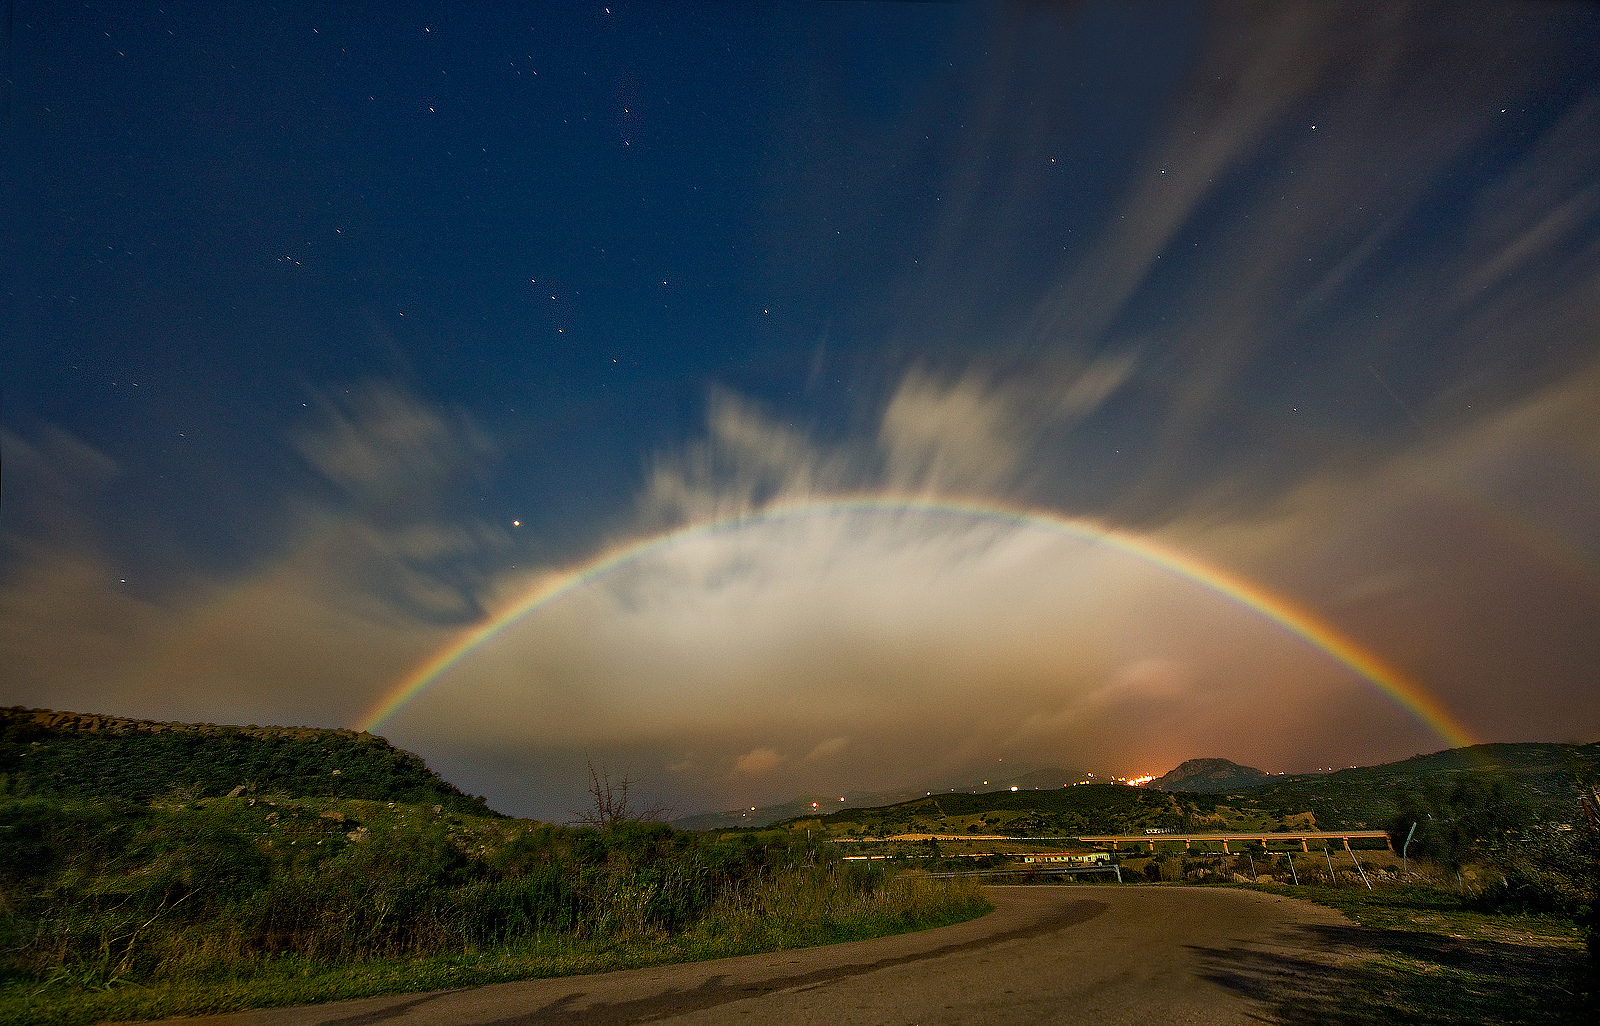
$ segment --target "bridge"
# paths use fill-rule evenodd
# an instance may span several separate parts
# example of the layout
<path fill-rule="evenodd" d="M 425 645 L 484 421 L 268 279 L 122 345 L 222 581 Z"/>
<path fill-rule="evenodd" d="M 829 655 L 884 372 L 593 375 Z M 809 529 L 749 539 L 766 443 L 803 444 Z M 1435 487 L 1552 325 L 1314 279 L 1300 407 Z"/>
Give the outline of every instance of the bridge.
<path fill-rule="evenodd" d="M 1149 843 L 1151 853 L 1155 851 L 1158 843 L 1182 842 L 1187 851 L 1195 842 L 1220 843 L 1224 854 L 1232 854 L 1229 843 L 1242 845 L 1259 841 L 1265 849 L 1270 842 L 1298 841 L 1305 853 L 1311 851 L 1310 842 L 1321 841 L 1325 845 L 1333 841 L 1340 841 L 1345 851 L 1351 850 L 1351 839 L 1383 840 L 1386 848 L 1392 852 L 1392 845 L 1386 832 L 1381 830 L 1354 830 L 1350 831 L 1301 831 L 1257 833 L 1232 832 L 1228 833 L 1176 833 L 1101 835 L 1081 835 L 1076 840 L 1091 844 L 1110 844 L 1111 850 L 1117 850 L 1119 843 L 1126 843 L 1135 848 L 1140 844 Z"/>

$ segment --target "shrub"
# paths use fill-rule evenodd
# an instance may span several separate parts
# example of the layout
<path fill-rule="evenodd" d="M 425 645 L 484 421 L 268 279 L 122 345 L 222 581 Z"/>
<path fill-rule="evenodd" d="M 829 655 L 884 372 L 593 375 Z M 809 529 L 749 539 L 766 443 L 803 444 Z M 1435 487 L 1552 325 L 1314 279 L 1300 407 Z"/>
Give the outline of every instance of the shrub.
<path fill-rule="evenodd" d="M 705 931 L 744 938 L 820 938 L 831 930 L 875 930 L 927 916 L 930 905 L 874 866 L 847 865 L 822 846 L 741 835 L 726 842 L 649 823 L 616 823 L 604 831 L 445 817 L 419 807 L 360 805 L 361 824 L 325 801 L 264 798 L 176 798 L 151 807 L 115 802 L 0 801 L 0 871 L 0 974 L 28 979 L 68 979 L 96 987 L 122 981 L 225 979 L 254 972 L 281 955 L 323 964 L 470 951 L 546 936 L 635 939 Z"/>

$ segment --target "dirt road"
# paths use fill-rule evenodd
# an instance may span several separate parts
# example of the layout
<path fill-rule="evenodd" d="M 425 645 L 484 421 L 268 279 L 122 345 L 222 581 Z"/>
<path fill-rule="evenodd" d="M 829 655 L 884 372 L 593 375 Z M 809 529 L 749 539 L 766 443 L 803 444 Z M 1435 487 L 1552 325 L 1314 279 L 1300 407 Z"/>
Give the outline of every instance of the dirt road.
<path fill-rule="evenodd" d="M 1318 950 L 1319 931 L 1348 922 L 1332 910 L 1264 893 L 1176 887 L 1021 886 L 992 888 L 996 912 L 963 925 L 876 940 L 681 965 L 179 1020 L 187 1026 L 519 1026 L 545 1023 L 612 1024 L 669 1020 L 676 1024 L 834 1026 L 943 1023 L 1149 1025 L 1256 1023 L 1274 1018 L 1271 1009 L 1253 997 L 1250 980 L 1233 972 L 1232 964 L 1324 967 L 1331 959 Z"/>

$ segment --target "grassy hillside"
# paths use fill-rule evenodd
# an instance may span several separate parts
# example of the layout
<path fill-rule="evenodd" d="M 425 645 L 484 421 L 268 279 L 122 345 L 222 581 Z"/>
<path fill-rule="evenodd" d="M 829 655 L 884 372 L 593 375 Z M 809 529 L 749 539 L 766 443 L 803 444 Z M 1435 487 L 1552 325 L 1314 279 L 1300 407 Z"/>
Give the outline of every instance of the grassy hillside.
<path fill-rule="evenodd" d="M 397 748 L 381 737 L 347 730 L 157 722 L 99 715 L 15 707 L 0 710 L 0 794 L 42 797 L 106 797 L 141 803 L 166 795 L 194 798 L 232 794 L 266 793 L 436 805 L 453 812 L 495 816 L 480 797 L 467 796 L 432 772 L 419 757 Z"/>
<path fill-rule="evenodd" d="M 1581 745 L 1517 743 L 1481 745 L 1417 756 L 1394 763 L 1346 769 L 1329 774 L 1273 777 L 1263 784 L 1234 792 L 1229 804 L 1246 805 L 1277 814 L 1310 813 L 1318 826 L 1326 829 L 1380 827 L 1414 797 L 1431 788 L 1447 787 L 1464 776 L 1487 775 L 1507 781 L 1539 816 L 1564 821 L 1573 816 L 1574 779 L 1591 779 L 1600 773 L 1600 743 Z"/>
<path fill-rule="evenodd" d="M 815 817 L 792 820 L 789 825 L 814 824 L 832 836 L 886 836 L 899 833 L 990 834 L 1030 836 L 1141 831 L 1148 827 L 1181 826 L 1187 809 L 1211 804 L 1208 797 L 1192 796 L 1175 797 L 1120 784 L 1089 784 L 1044 790 L 1012 790 L 975 794 L 956 792 L 930 795 L 879 808 L 849 809 Z"/>
<path fill-rule="evenodd" d="M 689 830 L 715 830 L 760 828 L 809 816 L 826 815 L 827 811 L 881 807 L 914 800 L 928 794 L 943 795 L 949 793 L 992 793 L 1016 788 L 1022 791 L 1053 790 L 1067 785 L 1095 782 L 1097 775 L 1085 770 L 1048 766 L 997 774 L 985 769 L 982 775 L 953 776 L 931 786 L 927 783 L 874 792 L 847 791 L 843 794 L 807 794 L 779 804 L 743 808 L 717 813 L 700 813 L 671 820 L 673 827 Z M 1099 782 L 1110 782 L 1112 778 L 1099 776 Z"/>
<path fill-rule="evenodd" d="M 609 807 L 604 829 L 561 827 L 500 816 L 431 773 L 420 759 L 370 735 L 338 730 L 163 723 L 42 710 L 0 710 L 0 1023 L 67 1024 L 209 1012 L 694 959 L 880 935 L 967 919 L 989 908 L 975 884 L 899 880 L 879 867 L 851 867 L 829 846 L 811 845 L 789 833 L 718 838 L 630 819 L 623 804 Z"/>
<path fill-rule="evenodd" d="M 1188 831 L 1282 831 L 1312 829 L 1381 829 L 1432 792 L 1444 791 L 1466 779 L 1498 779 L 1533 818 L 1567 823 L 1575 814 L 1575 781 L 1600 776 L 1600 743 L 1584 745 L 1495 744 L 1423 755 L 1391 764 L 1342 770 L 1331 774 L 1271 777 L 1259 784 L 1244 783 L 1230 792 L 1161 791 L 1119 784 L 1090 784 L 1035 790 L 937 793 L 875 808 L 849 808 L 826 814 L 793 817 L 782 825 L 818 829 L 833 837 L 881 837 L 910 833 L 1030 836 L 1068 836 L 1109 833 L 1140 833 L 1152 827 Z"/>
<path fill-rule="evenodd" d="M 239 796 L 137 803 L 112 798 L 0 798 L 0 1023 L 73 1023 L 197 1013 L 606 969 L 859 938 L 958 921 L 988 908 L 977 886 L 894 880 L 877 868 L 848 867 L 833 854 L 787 836 L 716 838 L 633 821 L 602 831 L 451 812 L 439 806 L 329 798 Z"/>

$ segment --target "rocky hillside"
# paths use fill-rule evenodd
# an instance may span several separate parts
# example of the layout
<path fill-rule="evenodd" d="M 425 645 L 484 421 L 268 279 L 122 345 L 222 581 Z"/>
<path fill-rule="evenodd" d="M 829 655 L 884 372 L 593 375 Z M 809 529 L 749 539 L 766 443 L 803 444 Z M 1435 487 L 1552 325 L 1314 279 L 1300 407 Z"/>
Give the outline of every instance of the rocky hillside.
<path fill-rule="evenodd" d="M 1253 767 L 1243 766 L 1222 758 L 1199 758 L 1188 760 L 1161 777 L 1145 784 L 1147 788 L 1168 792 L 1219 793 L 1234 791 L 1262 784 L 1269 779 L 1269 774 Z"/>

